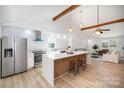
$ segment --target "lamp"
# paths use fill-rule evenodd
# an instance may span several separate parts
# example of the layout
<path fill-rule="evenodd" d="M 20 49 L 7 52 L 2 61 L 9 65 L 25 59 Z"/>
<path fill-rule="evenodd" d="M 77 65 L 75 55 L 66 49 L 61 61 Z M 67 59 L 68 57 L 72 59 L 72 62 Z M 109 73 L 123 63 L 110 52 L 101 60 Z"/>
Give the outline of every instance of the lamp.
<path fill-rule="evenodd" d="M 102 33 L 99 31 L 94 32 L 98 35 L 100 35 Z"/>
<path fill-rule="evenodd" d="M 99 5 L 97 5 L 97 24 L 99 24 Z M 100 28 L 96 28 L 98 29 L 94 32 L 98 35 L 102 34 L 102 30 L 101 32 Z"/>
<path fill-rule="evenodd" d="M 124 46 L 122 48 L 124 51 Z"/>
<path fill-rule="evenodd" d="M 83 27 L 82 20 L 82 10 L 80 10 L 81 18 L 80 27 L 82 28 Z"/>
<path fill-rule="evenodd" d="M 71 14 L 70 12 L 69 22 L 69 26 L 68 31 L 71 32 L 73 31 L 71 24 Z"/>
<path fill-rule="evenodd" d="M 72 32 L 73 31 L 71 26 L 68 30 L 70 32 Z"/>

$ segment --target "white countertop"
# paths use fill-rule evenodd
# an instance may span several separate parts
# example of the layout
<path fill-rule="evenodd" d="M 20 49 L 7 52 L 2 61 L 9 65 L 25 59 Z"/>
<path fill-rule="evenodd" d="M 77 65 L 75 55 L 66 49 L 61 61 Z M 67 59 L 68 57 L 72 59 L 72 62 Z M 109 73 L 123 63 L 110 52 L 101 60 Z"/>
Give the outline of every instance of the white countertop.
<path fill-rule="evenodd" d="M 55 51 L 57 52 L 47 52 L 49 53 L 42 55 L 45 56 L 54 60 L 64 58 L 78 55 L 83 54 L 85 54 L 89 52 L 87 51 L 75 51 L 73 52 L 74 54 L 60 53 L 60 51 Z"/>

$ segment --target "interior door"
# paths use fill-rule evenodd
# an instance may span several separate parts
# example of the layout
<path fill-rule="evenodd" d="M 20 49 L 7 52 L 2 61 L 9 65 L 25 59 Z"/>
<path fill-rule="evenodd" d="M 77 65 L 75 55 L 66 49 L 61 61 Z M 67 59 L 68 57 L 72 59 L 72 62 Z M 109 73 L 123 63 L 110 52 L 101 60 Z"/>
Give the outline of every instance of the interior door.
<path fill-rule="evenodd" d="M 2 37 L 2 77 L 4 77 L 9 76 L 14 74 L 14 38 L 8 37 Z"/>
<path fill-rule="evenodd" d="M 15 74 L 18 73 L 23 72 L 27 70 L 27 39 L 25 38 L 15 38 Z"/>

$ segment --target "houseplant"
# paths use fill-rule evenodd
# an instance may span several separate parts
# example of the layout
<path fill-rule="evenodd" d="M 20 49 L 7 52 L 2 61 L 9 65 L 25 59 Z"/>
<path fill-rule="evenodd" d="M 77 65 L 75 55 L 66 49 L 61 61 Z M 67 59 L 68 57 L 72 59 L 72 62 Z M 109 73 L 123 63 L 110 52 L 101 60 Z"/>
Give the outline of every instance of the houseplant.
<path fill-rule="evenodd" d="M 98 45 L 94 44 L 96 45 L 93 45 L 93 49 L 95 50 L 95 53 L 98 48 Z"/>
<path fill-rule="evenodd" d="M 122 50 L 124 50 L 124 46 L 123 45 Z"/>

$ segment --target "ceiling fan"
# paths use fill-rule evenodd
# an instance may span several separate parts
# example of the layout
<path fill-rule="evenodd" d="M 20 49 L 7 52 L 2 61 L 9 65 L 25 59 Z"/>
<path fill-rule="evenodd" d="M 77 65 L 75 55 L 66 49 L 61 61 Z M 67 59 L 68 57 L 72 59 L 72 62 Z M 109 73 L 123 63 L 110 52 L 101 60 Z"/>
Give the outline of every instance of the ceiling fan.
<path fill-rule="evenodd" d="M 95 32 L 97 34 L 103 34 L 104 31 L 110 31 L 110 29 L 105 29 L 97 28 Z M 99 24 L 99 5 L 97 5 L 97 24 Z"/>
<path fill-rule="evenodd" d="M 95 34 L 102 34 L 104 30 L 105 31 L 110 31 L 110 29 L 105 29 L 97 28 L 95 32 L 97 33 Z"/>

